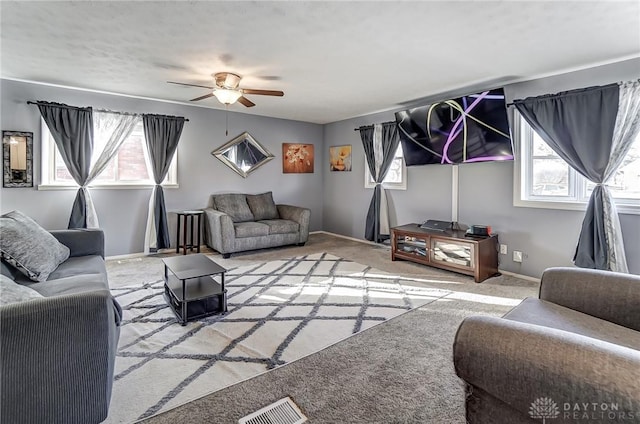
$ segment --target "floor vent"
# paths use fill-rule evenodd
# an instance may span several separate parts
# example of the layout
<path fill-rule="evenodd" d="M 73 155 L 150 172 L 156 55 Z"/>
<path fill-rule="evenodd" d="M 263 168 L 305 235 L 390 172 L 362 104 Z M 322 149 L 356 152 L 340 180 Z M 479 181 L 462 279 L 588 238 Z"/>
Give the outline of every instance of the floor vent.
<path fill-rule="evenodd" d="M 239 419 L 238 424 L 300 424 L 306 422 L 307 418 L 294 403 L 291 398 L 286 397 L 249 415 Z"/>

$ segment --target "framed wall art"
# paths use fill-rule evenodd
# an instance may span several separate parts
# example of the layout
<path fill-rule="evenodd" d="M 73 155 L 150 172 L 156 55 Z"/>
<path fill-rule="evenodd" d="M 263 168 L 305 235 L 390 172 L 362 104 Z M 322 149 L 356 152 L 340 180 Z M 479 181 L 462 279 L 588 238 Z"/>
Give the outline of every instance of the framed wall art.
<path fill-rule="evenodd" d="M 330 166 L 330 171 L 348 172 L 352 170 L 352 145 L 343 145 L 341 146 L 334 146 L 329 148 Z"/>
<path fill-rule="evenodd" d="M 314 173 L 314 144 L 283 143 L 282 147 L 283 159 L 283 173 Z"/>

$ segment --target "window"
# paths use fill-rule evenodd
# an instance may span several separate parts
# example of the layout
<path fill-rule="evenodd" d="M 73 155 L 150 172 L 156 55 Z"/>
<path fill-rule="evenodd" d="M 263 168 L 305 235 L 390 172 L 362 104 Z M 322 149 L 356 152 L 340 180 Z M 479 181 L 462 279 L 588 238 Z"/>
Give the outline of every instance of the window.
<path fill-rule="evenodd" d="M 550 148 L 542 139 L 526 122 L 519 113 L 515 112 L 516 127 L 513 132 L 518 139 L 519 152 L 516 164 L 514 195 L 514 205 L 521 206 L 560 209 L 585 209 L 595 184 L 591 182 L 575 171 Z M 628 213 L 640 213 L 640 136 L 638 136 L 616 174 L 609 182 L 609 187 L 615 200 L 619 212 Z"/>
<path fill-rule="evenodd" d="M 108 187 L 112 188 L 135 187 L 154 185 L 149 157 L 147 150 L 142 119 L 136 125 L 127 139 L 123 142 L 115 156 L 103 171 L 91 182 L 90 187 Z M 46 124 L 42 121 L 42 181 L 41 188 L 77 187 L 77 186 L 63 161 L 62 157 Z M 163 186 L 177 186 L 177 171 L 176 167 L 177 157 L 177 151 L 173 159 L 166 178 L 163 182 Z M 92 165 L 96 161 L 107 141 L 105 137 L 96 136 L 94 140 L 94 150 L 92 158 Z"/>
<path fill-rule="evenodd" d="M 406 190 L 407 178 L 406 166 L 403 157 L 402 145 L 399 144 L 394 156 L 393 160 L 383 182 L 384 189 L 393 189 Z M 365 159 L 365 188 L 375 188 L 375 183 L 372 177 Z"/>

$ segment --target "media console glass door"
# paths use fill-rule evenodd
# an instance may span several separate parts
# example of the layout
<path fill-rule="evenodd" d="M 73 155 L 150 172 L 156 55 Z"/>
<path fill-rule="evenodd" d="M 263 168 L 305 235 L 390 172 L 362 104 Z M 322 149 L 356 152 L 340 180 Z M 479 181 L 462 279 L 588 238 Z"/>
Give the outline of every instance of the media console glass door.
<path fill-rule="evenodd" d="M 428 240 L 425 238 L 416 237 L 406 235 L 402 236 L 399 236 L 397 240 L 397 250 L 403 253 L 407 253 L 415 255 L 424 258 L 428 258 Z"/>
<path fill-rule="evenodd" d="M 431 250 L 432 254 L 430 258 L 432 262 L 441 262 L 450 265 L 465 268 L 471 270 L 475 269 L 475 262 L 474 245 L 470 243 L 466 243 L 458 241 L 452 242 L 435 238 L 431 238 Z"/>

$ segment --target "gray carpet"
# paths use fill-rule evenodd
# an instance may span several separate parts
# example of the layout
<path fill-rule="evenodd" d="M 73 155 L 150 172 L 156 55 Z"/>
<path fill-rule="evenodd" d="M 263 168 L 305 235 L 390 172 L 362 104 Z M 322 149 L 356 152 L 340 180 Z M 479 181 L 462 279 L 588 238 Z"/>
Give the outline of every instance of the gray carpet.
<path fill-rule="evenodd" d="M 471 278 L 405 262 L 390 262 L 388 250 L 320 234 L 313 236 L 307 246 L 301 249 L 277 249 L 236 256 L 229 261 L 265 260 L 320 251 L 325 251 L 402 275 L 410 274 L 421 277 L 425 286 L 452 290 L 453 294 L 376 326 L 321 351 L 253 378 L 218 391 L 141 422 L 157 424 L 178 422 L 189 423 L 235 423 L 241 417 L 285 396 L 291 396 L 313 423 L 464 423 L 464 403 L 463 386 L 454 373 L 452 361 L 452 345 L 457 327 L 464 317 L 475 314 L 503 315 L 521 298 L 537 295 L 537 284 L 502 275 L 476 285 Z"/>

